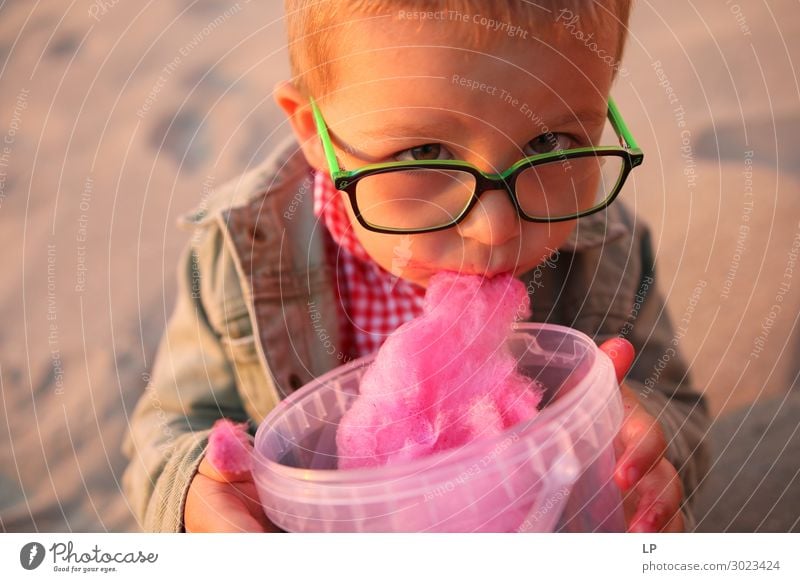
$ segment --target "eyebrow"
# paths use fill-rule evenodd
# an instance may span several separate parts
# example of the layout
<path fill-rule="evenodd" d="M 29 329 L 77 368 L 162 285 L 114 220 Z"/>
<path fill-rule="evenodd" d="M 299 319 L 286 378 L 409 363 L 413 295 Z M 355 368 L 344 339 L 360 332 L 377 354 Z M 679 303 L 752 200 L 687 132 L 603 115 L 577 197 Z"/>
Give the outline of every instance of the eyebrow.
<path fill-rule="evenodd" d="M 444 136 L 452 137 L 454 126 L 464 127 L 459 120 L 447 121 L 436 121 L 425 124 L 420 124 L 413 121 L 394 123 L 390 123 L 379 128 L 370 128 L 359 129 L 355 132 L 360 138 L 383 139 L 390 137 L 405 138 L 424 137 L 428 139 L 440 139 L 445 142 Z M 546 119 L 538 114 L 533 110 L 531 116 L 525 116 L 532 123 L 543 129 L 545 133 L 566 124 L 577 122 L 584 126 L 592 126 L 606 122 L 608 109 L 607 108 L 601 111 L 596 109 L 561 114 L 552 119 Z"/>
<path fill-rule="evenodd" d="M 608 107 L 602 110 L 595 109 L 580 111 L 576 113 L 565 113 L 554 118 L 550 123 L 554 128 L 564 124 L 575 123 L 577 122 L 584 126 L 604 123 L 608 117 Z"/>
<path fill-rule="evenodd" d="M 361 137 L 377 139 L 385 139 L 388 137 L 411 138 L 416 137 L 422 137 L 434 139 L 438 136 L 443 137 L 448 135 L 452 135 L 454 127 L 463 127 L 463 123 L 454 120 L 446 122 L 442 121 L 435 121 L 430 123 L 420 124 L 413 121 L 384 125 L 378 128 L 366 128 L 362 130 L 357 130 L 356 133 Z"/>

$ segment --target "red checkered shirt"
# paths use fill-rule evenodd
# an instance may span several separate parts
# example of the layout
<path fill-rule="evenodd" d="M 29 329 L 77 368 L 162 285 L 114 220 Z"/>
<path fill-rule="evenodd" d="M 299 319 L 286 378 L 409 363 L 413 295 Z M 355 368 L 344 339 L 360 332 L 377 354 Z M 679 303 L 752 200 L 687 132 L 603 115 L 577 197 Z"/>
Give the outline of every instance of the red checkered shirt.
<path fill-rule="evenodd" d="M 327 263 L 334 268 L 339 308 L 339 326 L 342 345 L 340 350 L 345 356 L 356 357 L 371 353 L 379 348 L 388 335 L 403 323 L 421 314 L 425 288 L 395 276 L 373 261 L 355 235 L 347 214 L 343 195 L 336 190 L 328 174 L 324 172 L 315 172 L 314 189 L 314 214 L 323 221 L 331 236 L 326 245 Z M 398 244 L 395 250 L 395 258 L 400 268 L 408 253 L 407 240 L 398 235 Z"/>

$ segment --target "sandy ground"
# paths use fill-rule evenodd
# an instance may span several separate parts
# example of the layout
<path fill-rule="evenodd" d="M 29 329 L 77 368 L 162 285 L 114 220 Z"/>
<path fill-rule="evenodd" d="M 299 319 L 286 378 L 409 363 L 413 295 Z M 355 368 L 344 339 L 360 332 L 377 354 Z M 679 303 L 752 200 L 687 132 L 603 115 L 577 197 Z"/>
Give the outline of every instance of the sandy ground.
<path fill-rule="evenodd" d="M 173 304 L 175 260 L 188 235 L 174 227 L 177 216 L 198 202 L 203 193 L 254 165 L 287 130 L 270 94 L 273 84 L 288 73 L 279 3 L 170 0 L 156 3 L 83 1 L 75 3 L 0 2 L 0 241 L 3 279 L 0 285 L 0 468 L 0 529 L 7 531 L 125 531 L 138 529 L 120 492 L 119 479 L 124 465 L 120 445 L 132 407 L 143 390 L 155 348 Z M 628 73 L 618 79 L 614 95 L 648 158 L 623 194 L 654 230 L 659 282 L 674 320 L 686 324 L 679 348 L 691 363 L 694 382 L 705 388 L 715 416 L 716 451 L 726 455 L 710 479 L 729 483 L 724 467 L 749 475 L 755 451 L 775 485 L 741 483 L 734 489 L 713 488 L 706 529 L 786 529 L 797 516 L 797 460 L 780 453 L 798 446 L 796 393 L 799 359 L 800 266 L 790 264 L 793 241 L 800 245 L 800 87 L 797 73 L 800 33 L 798 2 L 787 0 L 758 4 L 677 2 L 637 4 L 624 63 Z M 742 525 L 741 503 L 768 496 L 770 511 L 787 508 L 792 519 L 774 524 L 761 505 L 751 504 L 752 521 Z M 697 285 L 703 290 L 694 306 L 690 296 Z"/>

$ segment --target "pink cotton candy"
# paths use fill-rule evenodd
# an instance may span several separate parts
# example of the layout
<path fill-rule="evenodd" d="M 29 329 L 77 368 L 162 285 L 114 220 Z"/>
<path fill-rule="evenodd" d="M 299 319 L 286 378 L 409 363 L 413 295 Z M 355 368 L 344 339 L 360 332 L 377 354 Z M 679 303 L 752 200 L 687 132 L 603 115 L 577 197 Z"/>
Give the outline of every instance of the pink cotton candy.
<path fill-rule="evenodd" d="M 225 418 L 216 421 L 209 436 L 209 442 L 206 456 L 210 463 L 219 471 L 225 473 L 240 473 L 250 471 L 252 467 L 252 447 L 249 435 L 246 430 L 247 423 L 237 424 Z"/>
<path fill-rule="evenodd" d="M 541 385 L 517 372 L 515 359 L 505 344 L 515 320 L 530 315 L 530 301 L 523 283 L 509 275 L 485 279 L 478 276 L 441 272 L 431 278 L 426 294 L 423 315 L 401 326 L 388 337 L 362 378 L 359 396 L 341 420 L 336 437 L 340 469 L 376 466 L 417 458 L 463 445 L 479 437 L 489 437 L 535 415 L 542 396 Z"/>

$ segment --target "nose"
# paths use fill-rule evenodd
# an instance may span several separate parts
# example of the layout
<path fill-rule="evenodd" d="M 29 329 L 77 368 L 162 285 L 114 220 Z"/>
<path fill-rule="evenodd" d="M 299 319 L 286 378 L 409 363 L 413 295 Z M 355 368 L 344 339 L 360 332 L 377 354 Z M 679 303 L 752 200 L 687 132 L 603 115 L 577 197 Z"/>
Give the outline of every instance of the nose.
<path fill-rule="evenodd" d="M 482 193 L 476 204 L 458 226 L 462 237 L 471 239 L 488 246 L 499 246 L 519 237 L 520 231 L 519 218 L 508 194 L 503 190 L 490 190 Z"/>

